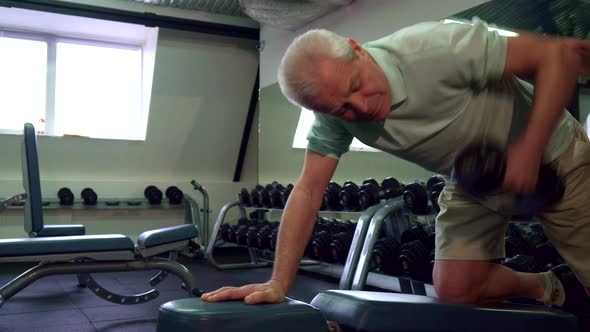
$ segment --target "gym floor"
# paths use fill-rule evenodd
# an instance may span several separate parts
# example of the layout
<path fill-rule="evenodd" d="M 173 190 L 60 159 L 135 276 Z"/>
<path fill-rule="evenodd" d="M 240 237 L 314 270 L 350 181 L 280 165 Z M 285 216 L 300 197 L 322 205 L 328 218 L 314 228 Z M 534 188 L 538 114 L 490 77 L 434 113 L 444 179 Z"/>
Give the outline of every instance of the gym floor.
<path fill-rule="evenodd" d="M 57 275 L 43 278 L 33 283 L 10 299 L 0 309 L 0 331 L 42 331 L 46 332 L 59 331 L 139 331 L 144 332 L 156 330 L 159 305 L 172 300 L 188 297 L 187 293 L 180 288 L 181 280 L 173 275 L 169 275 L 157 288 L 161 295 L 155 300 L 140 305 L 118 305 L 102 300 L 87 289 L 77 287 L 77 279 L 75 275 Z M 271 276 L 272 268 L 241 269 L 220 271 L 205 261 L 192 261 L 185 264 L 193 274 L 197 282 L 198 287 L 205 291 L 210 291 L 222 286 L 263 282 Z M 93 275 L 100 285 L 112 291 L 127 295 L 141 293 L 150 289 L 148 281 L 157 271 L 140 271 L 135 272 L 101 273 Z M 310 302 L 316 294 L 324 290 L 338 288 L 338 280 L 324 278 L 307 273 L 298 275 L 293 288 L 289 294 L 291 298 Z M 0 286 L 5 284 L 34 265 L 29 263 L 0 264 Z"/>

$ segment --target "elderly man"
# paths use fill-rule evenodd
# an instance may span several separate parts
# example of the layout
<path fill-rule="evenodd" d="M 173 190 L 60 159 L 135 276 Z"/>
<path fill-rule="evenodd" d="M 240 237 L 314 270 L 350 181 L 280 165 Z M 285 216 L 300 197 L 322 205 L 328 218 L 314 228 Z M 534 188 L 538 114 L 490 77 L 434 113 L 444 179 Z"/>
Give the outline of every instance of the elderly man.
<path fill-rule="evenodd" d="M 524 32 L 516 37 L 504 37 L 493 31 L 481 20 L 475 18 L 471 24 L 420 23 L 363 45 L 325 30 L 308 31 L 293 41 L 283 57 L 279 70 L 279 82 L 284 95 L 294 104 L 314 111 L 316 120 L 308 135 L 309 142 L 301 175 L 292 192 L 282 218 L 272 279 L 265 283 L 224 288 L 202 295 L 205 301 L 243 299 L 247 303 L 275 303 L 283 301 L 294 280 L 299 263 L 311 234 L 324 191 L 338 164 L 339 159 L 348 149 L 353 137 L 369 145 L 443 175 L 450 175 L 455 158 L 462 149 L 472 142 L 493 141 L 506 149 L 507 170 L 502 186 L 506 197 L 518 193 L 526 193 L 535 190 L 540 164 L 546 164 L 556 169 L 566 184 L 565 194 L 559 202 L 544 209 L 540 216 L 545 232 L 568 264 L 543 273 L 519 273 L 491 261 L 504 257 L 504 235 L 512 213 L 510 199 L 477 199 L 448 184 L 439 198 L 441 210 L 436 220 L 436 259 L 433 278 L 437 295 L 446 301 L 464 303 L 483 303 L 515 298 L 532 298 L 544 303 L 587 312 L 590 281 L 590 145 L 582 127 L 565 109 L 573 95 L 577 77 L 589 73 L 590 42 L 566 38 L 553 38 Z"/>

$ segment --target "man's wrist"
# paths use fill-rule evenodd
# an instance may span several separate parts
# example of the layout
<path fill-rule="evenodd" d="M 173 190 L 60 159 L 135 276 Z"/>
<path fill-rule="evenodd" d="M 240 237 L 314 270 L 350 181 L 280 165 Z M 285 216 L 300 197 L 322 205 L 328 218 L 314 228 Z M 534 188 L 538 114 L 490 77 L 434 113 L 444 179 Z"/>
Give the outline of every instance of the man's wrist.
<path fill-rule="evenodd" d="M 287 293 L 288 289 L 288 287 L 287 282 L 286 282 L 274 277 L 269 280 L 269 283 L 274 283 L 279 285 L 279 286 L 285 294 Z"/>
<path fill-rule="evenodd" d="M 540 159 L 544 154 L 547 142 L 547 139 L 544 139 L 541 134 L 539 134 L 529 129 L 523 136 L 521 142 L 523 144 L 526 146 L 528 151 L 531 155 Z"/>

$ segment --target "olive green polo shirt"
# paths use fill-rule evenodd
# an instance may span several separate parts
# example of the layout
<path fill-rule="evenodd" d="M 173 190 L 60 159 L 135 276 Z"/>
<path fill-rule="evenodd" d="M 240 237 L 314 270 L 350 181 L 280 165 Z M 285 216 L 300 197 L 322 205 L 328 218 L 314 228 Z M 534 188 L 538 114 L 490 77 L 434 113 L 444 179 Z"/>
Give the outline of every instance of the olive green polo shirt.
<path fill-rule="evenodd" d="M 375 41 L 365 43 L 363 47 L 383 70 L 388 80 L 392 95 L 391 111 L 385 121 L 351 122 L 314 111 L 316 119 L 308 134 L 308 149 L 329 157 L 338 158 L 347 152 L 354 136 L 365 144 L 419 165 L 430 171 L 449 176 L 455 156 L 470 143 L 483 141 L 494 142 L 504 148 L 521 135 L 526 128 L 533 98 L 533 85 L 514 77 L 502 80 L 507 51 L 507 38 L 494 31 L 489 31 L 487 23 L 475 18 L 472 25 L 431 22 L 417 24 Z M 573 136 L 573 118 L 565 109 L 549 141 L 544 157 L 544 162 L 550 162 L 559 156 L 567 147 Z"/>

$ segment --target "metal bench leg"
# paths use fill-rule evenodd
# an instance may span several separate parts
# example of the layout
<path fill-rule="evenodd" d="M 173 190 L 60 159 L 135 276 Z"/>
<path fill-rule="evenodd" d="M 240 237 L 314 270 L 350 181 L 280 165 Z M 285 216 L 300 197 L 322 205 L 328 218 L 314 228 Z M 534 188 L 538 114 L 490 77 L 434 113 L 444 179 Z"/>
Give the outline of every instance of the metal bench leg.
<path fill-rule="evenodd" d="M 177 276 L 183 281 L 190 295 L 199 297 L 203 292 L 196 287 L 196 282 L 188 269 L 180 263 L 160 258 L 149 258 L 149 259 L 130 261 L 96 261 L 76 262 L 42 263 L 24 272 L 0 288 L 0 305 L 35 281 L 49 275 L 62 274 L 81 274 L 107 272 L 119 272 L 145 270 L 164 270 Z"/>

